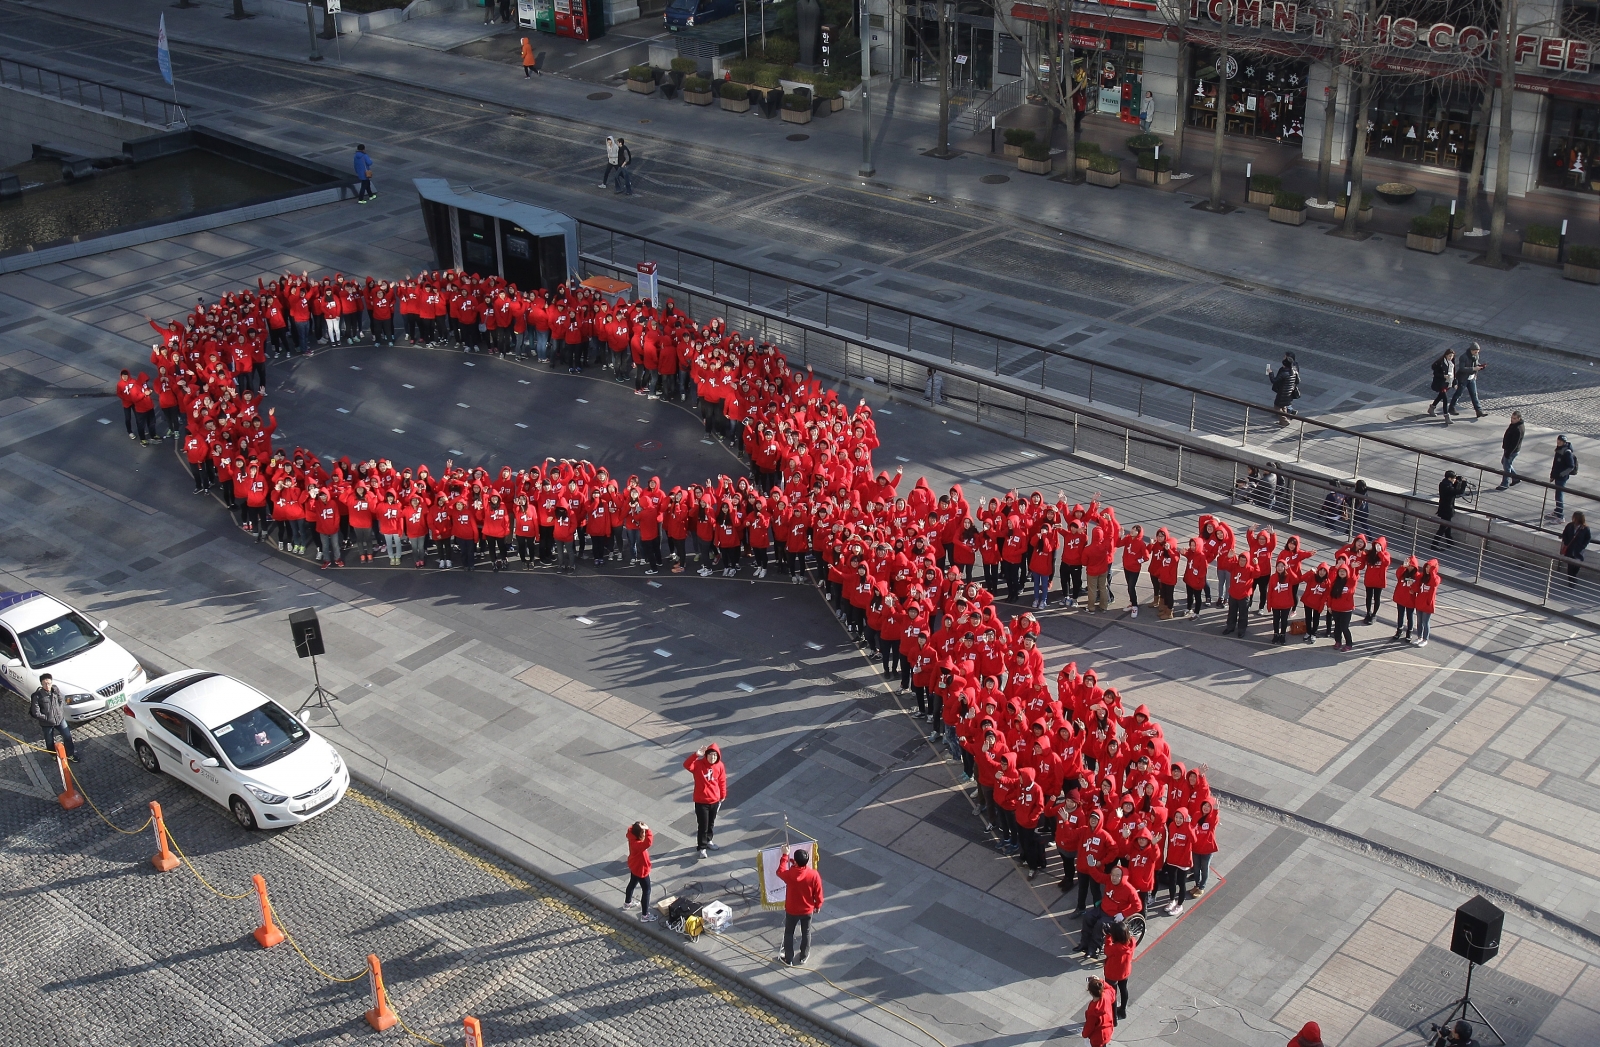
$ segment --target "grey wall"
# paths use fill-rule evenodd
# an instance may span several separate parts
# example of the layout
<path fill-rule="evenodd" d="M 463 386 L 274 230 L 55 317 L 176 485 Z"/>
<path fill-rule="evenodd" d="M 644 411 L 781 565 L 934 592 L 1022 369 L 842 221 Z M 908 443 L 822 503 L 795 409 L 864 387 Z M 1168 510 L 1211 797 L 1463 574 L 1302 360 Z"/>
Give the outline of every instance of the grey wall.
<path fill-rule="evenodd" d="M 159 125 L 124 119 L 49 98 L 7 87 L 0 90 L 0 166 L 8 166 L 29 159 L 35 143 L 47 143 L 73 149 L 90 156 L 121 154 L 123 141 L 145 137 L 164 128 Z"/>

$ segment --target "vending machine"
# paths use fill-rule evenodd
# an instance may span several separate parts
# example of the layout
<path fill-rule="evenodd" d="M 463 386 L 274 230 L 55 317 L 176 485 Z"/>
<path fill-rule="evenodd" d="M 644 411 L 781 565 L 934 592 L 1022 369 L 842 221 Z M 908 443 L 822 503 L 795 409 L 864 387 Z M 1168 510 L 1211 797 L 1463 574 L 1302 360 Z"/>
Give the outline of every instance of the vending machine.
<path fill-rule="evenodd" d="M 554 31 L 557 36 L 585 40 L 599 39 L 605 32 L 604 0 L 554 0 Z"/>
<path fill-rule="evenodd" d="M 555 33 L 555 16 L 553 0 L 518 0 L 518 24 L 520 28 L 536 30 L 542 32 Z"/>

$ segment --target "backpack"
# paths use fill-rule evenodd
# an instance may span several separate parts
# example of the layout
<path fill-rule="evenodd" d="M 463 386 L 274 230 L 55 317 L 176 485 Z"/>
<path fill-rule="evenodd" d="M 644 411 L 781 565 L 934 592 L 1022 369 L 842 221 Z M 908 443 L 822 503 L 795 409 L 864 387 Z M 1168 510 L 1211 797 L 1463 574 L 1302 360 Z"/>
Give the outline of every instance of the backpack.
<path fill-rule="evenodd" d="M 1578 460 L 1575 453 L 1569 450 L 1569 454 L 1571 459 L 1571 468 L 1568 476 L 1577 475 L 1579 471 Z"/>

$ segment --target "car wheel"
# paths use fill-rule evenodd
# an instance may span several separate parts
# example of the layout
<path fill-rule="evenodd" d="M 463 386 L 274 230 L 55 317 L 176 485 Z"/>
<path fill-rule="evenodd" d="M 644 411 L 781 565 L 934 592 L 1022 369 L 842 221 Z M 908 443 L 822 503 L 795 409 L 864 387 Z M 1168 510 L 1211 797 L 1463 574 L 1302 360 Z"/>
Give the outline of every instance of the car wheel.
<path fill-rule="evenodd" d="M 257 823 L 250 807 L 244 800 L 238 797 L 233 797 L 230 801 L 230 808 L 238 824 L 247 831 L 253 831 L 257 829 Z"/>
<path fill-rule="evenodd" d="M 161 769 L 158 759 L 149 745 L 142 740 L 135 743 L 135 749 L 138 760 L 142 768 L 151 773 L 160 773 Z"/>

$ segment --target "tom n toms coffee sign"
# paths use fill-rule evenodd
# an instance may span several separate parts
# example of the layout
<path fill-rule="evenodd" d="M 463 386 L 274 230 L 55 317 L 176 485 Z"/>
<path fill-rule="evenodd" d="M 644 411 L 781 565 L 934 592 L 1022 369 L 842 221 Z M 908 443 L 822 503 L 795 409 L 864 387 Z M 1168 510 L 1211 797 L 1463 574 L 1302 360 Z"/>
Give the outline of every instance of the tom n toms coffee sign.
<path fill-rule="evenodd" d="M 1385 15 L 1372 21 L 1369 39 L 1398 51 L 1419 50 L 1436 54 L 1455 54 L 1491 60 L 1498 56 L 1499 32 L 1474 25 L 1460 26 L 1446 22 L 1425 23 L 1414 18 Z M 1269 31 L 1286 34 L 1308 34 L 1320 39 L 1334 15 L 1333 9 L 1281 0 L 1190 0 L 1190 19 L 1199 20 L 1203 16 L 1219 24 L 1231 13 L 1233 26 L 1262 29 L 1264 17 Z M 1590 71 L 1591 43 L 1585 40 L 1520 33 L 1514 37 L 1514 61 L 1521 66 L 1586 74 Z M 1360 40 L 1364 19 L 1348 11 L 1344 13 L 1344 40 Z"/>

